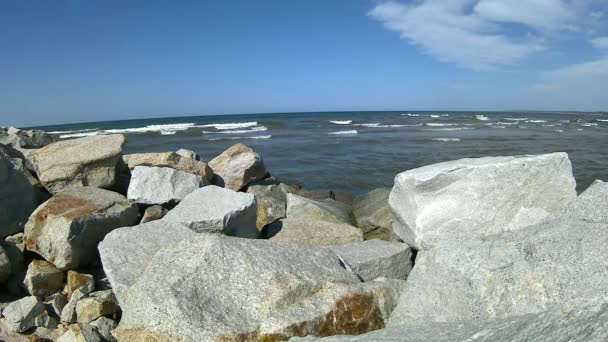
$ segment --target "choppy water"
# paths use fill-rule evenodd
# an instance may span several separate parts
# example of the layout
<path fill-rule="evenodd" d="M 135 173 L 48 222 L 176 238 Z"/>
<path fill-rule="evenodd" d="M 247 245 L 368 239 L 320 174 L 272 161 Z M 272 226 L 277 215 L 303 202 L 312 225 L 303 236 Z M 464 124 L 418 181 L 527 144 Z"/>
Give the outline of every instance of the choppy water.
<path fill-rule="evenodd" d="M 240 142 L 254 148 L 261 153 L 268 169 L 280 179 L 301 184 L 312 189 L 327 189 L 363 193 L 376 187 L 391 186 L 395 175 L 402 171 L 433 163 L 468 157 L 547 153 L 557 151 L 567 152 L 572 160 L 579 192 L 596 179 L 608 180 L 608 114 L 552 113 L 526 112 L 521 113 L 437 112 L 324 112 L 317 113 L 261 114 L 188 117 L 103 122 L 39 127 L 65 139 L 98 134 L 124 133 L 129 137 L 124 153 L 172 151 L 182 148 L 192 149 L 202 155 L 206 162 L 233 144 Z"/>

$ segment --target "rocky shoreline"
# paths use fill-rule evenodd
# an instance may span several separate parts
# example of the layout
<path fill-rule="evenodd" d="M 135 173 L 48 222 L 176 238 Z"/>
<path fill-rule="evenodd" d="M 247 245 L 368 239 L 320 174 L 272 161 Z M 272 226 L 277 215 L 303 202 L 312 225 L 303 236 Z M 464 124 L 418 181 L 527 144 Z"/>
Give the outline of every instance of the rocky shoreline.
<path fill-rule="evenodd" d="M 0 341 L 290 341 L 492 341 L 503 340 L 608 341 L 608 184 L 598 180 L 577 197 L 570 159 L 566 153 L 524 156 L 465 159 L 430 165 L 397 174 L 393 189 L 376 189 L 361 197 L 329 190 L 313 191 L 279 181 L 267 170 L 259 153 L 238 143 L 207 162 L 191 150 L 123 155 L 124 135 L 102 135 L 58 141 L 41 130 L 25 131 L 10 127 L 0 129 Z"/>

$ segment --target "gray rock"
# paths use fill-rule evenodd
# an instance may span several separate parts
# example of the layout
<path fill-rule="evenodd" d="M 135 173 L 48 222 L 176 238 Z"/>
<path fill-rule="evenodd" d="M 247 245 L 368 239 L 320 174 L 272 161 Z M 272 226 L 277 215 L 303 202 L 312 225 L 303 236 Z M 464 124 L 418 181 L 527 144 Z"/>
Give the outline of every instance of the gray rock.
<path fill-rule="evenodd" d="M 146 208 L 146 209 L 140 222 L 140 224 L 141 224 L 161 219 L 162 218 L 167 214 L 168 210 L 165 208 L 159 205 L 153 205 L 153 206 Z"/>
<path fill-rule="evenodd" d="M 100 317 L 105 316 L 111 315 L 118 312 L 120 310 L 118 306 L 114 300 L 109 299 L 101 297 L 87 297 L 79 300 L 76 305 L 76 314 L 78 323 L 87 323 L 92 321 Z"/>
<path fill-rule="evenodd" d="M 596 183 L 593 187 L 581 195 L 578 200 L 553 219 L 529 228 L 486 237 L 441 245 L 431 250 L 418 252 L 416 265 L 410 274 L 399 304 L 391 316 L 391 325 L 417 321 L 450 321 L 480 319 L 491 319 L 539 312 L 550 309 L 569 311 L 580 307 L 608 301 L 608 274 L 606 270 L 608 259 L 605 247 L 608 243 L 608 223 L 605 219 L 608 208 L 608 188 L 605 183 Z M 603 214 L 597 211 L 602 208 Z"/>
<path fill-rule="evenodd" d="M 395 217 L 393 225 L 394 230 L 406 243 L 419 249 L 427 249 L 442 243 L 469 239 L 477 236 L 492 235 L 503 231 L 516 230 L 541 222 L 551 214 L 556 213 L 576 197 L 575 184 L 569 159 L 566 153 L 554 153 L 546 155 L 506 157 L 489 157 L 474 159 L 464 159 L 425 166 L 404 172 L 396 176 L 389 202 Z"/>
<path fill-rule="evenodd" d="M 1 244 L 0 247 L 0 284 L 3 284 L 7 282 L 10 277 L 12 273 L 11 261 L 5 249 Z"/>
<path fill-rule="evenodd" d="M 393 243 L 380 240 L 367 240 L 367 241 L 332 247 L 332 250 L 345 261 L 356 274 L 360 276 L 362 280 L 369 281 L 381 277 L 405 280 L 412 268 L 412 251 L 406 244 L 400 243 Z"/>
<path fill-rule="evenodd" d="M 44 303 L 47 309 L 50 314 L 60 318 L 63 309 L 68 302 L 68 297 L 64 292 L 60 292 L 52 295 L 46 298 Z"/>
<path fill-rule="evenodd" d="M 58 326 L 58 322 L 56 318 L 52 316 L 45 310 L 34 318 L 34 326 L 37 327 L 45 328 L 50 329 L 56 329 Z"/>
<path fill-rule="evenodd" d="M 77 303 L 82 299 L 87 297 L 89 293 L 86 291 L 90 290 L 85 286 L 84 286 L 75 290 L 72 294 L 67 303 L 63 308 L 61 312 L 61 321 L 68 323 L 77 323 Z"/>
<path fill-rule="evenodd" d="M 22 231 L 25 224 L 29 216 L 34 210 L 36 206 L 36 201 L 34 189 L 30 181 L 31 176 L 25 167 L 22 159 L 16 158 L 9 154 L 7 149 L 0 145 L 0 238 Z"/>
<path fill-rule="evenodd" d="M 50 144 L 56 141 L 54 137 L 41 130 L 23 130 L 12 127 L 7 128 L 5 127 L 0 127 L 0 144 L 10 145 L 15 148 L 25 148 L 29 149 L 40 148 Z"/>
<path fill-rule="evenodd" d="M 102 336 L 105 341 L 110 342 L 114 342 L 117 340 L 111 335 L 112 331 L 116 328 L 118 324 L 113 320 L 109 318 L 105 317 L 99 317 L 99 318 L 91 322 L 90 321 L 90 325 L 94 327 L 97 332 Z"/>
<path fill-rule="evenodd" d="M 197 234 L 185 227 L 175 223 L 161 221 L 151 222 L 137 226 L 117 229 L 108 234 L 100 244 L 98 248 L 104 270 L 111 284 L 118 301 L 122 304 L 124 295 L 127 289 L 137 279 L 156 252 L 162 248 L 185 239 L 190 239 Z"/>
<path fill-rule="evenodd" d="M 381 188 L 371 191 L 365 195 L 355 199 L 353 206 L 353 213 L 357 227 L 358 227 L 365 233 L 369 233 L 380 230 L 383 231 L 392 230 L 392 213 L 388 202 L 391 189 Z"/>
<path fill-rule="evenodd" d="M 162 153 L 144 153 L 127 155 L 123 156 L 123 160 L 131 171 L 138 166 L 159 167 L 170 168 L 200 176 L 206 183 L 210 182 L 213 176 L 213 172 L 209 166 L 204 162 L 188 157 L 183 156 L 173 152 L 166 152 Z"/>
<path fill-rule="evenodd" d="M 124 135 L 104 135 L 102 136 L 93 136 L 77 139 L 57 142 L 44 147 L 32 153 L 30 157 L 36 168 L 40 181 L 52 193 L 56 193 L 66 188 L 88 186 L 103 188 L 110 188 L 116 183 L 116 169 L 117 162 L 120 158 L 125 139 Z"/>
<path fill-rule="evenodd" d="M 118 340 L 130 341 L 147 340 L 177 341 L 260 340 L 284 340 L 296 335 L 316 334 L 361 333 L 383 327 L 385 317 L 390 312 L 403 283 L 402 281 L 384 281 L 361 283 L 354 274 L 343 268 L 338 257 L 327 248 L 277 244 L 264 240 L 242 239 L 215 234 L 198 234 L 194 238 L 174 244 L 157 252 L 145 270 L 127 292 L 122 304 L 123 314 L 121 322 L 114 333 Z"/>
<path fill-rule="evenodd" d="M 361 342 L 372 341 L 413 342 L 426 341 L 449 342 L 484 342 L 507 341 L 517 342 L 540 341 L 571 342 L 575 341 L 594 342 L 602 342 L 608 340 L 608 303 L 581 309 L 576 309 L 565 313 L 558 310 L 548 311 L 542 313 L 511 317 L 492 321 L 481 320 L 450 322 L 424 322 L 390 327 L 357 336 L 336 336 L 319 339 L 313 337 L 293 339 L 289 341 L 308 342 L 314 341 L 333 342 Z"/>
<path fill-rule="evenodd" d="M 90 262 L 96 258 L 96 247 L 106 234 L 116 228 L 136 224 L 139 214 L 136 205 L 129 201 L 121 195 L 110 191 L 91 187 L 81 187 L 58 193 L 37 209 L 31 216 L 26 226 L 25 232 L 26 240 L 26 248 L 37 253 L 62 270 L 73 269 Z"/>
<path fill-rule="evenodd" d="M 259 234 L 256 225 L 256 203 L 254 195 L 232 191 L 215 186 L 206 186 L 195 191 L 186 197 L 161 220 L 167 222 L 173 222 L 181 224 L 191 229 L 196 232 L 207 232 L 222 233 L 227 235 L 256 238 Z"/>
<path fill-rule="evenodd" d="M 314 219 L 317 220 L 338 223 L 342 223 L 351 225 L 354 223 L 352 219 L 350 207 L 342 203 L 329 199 L 318 201 L 313 200 L 297 195 L 289 193 L 287 196 L 287 205 L 286 214 L 288 218 Z"/>
<path fill-rule="evenodd" d="M 145 204 L 163 204 L 181 201 L 189 194 L 206 184 L 204 180 L 199 176 L 186 172 L 164 167 L 156 167 L 138 166 L 133 170 L 130 183 L 128 189 L 127 197 L 135 202 Z"/>
<path fill-rule="evenodd" d="M 38 300 L 38 298 L 34 296 L 25 297 L 7 305 L 2 312 L 2 314 L 6 319 L 11 330 L 21 333 L 27 331 L 35 326 L 35 318 L 45 310 L 44 304 Z"/>
<path fill-rule="evenodd" d="M 95 288 L 95 280 L 92 274 L 81 273 L 74 271 L 68 271 L 67 274 L 67 285 L 66 283 L 67 298 L 70 299 L 73 293 L 78 289 L 83 288 L 83 292 L 87 294 L 91 293 Z"/>
<path fill-rule="evenodd" d="M 183 157 L 184 157 L 199 161 L 202 160 L 200 156 L 195 152 L 191 150 L 187 149 L 180 149 L 175 152 L 175 153 Z"/>
<path fill-rule="evenodd" d="M 33 260 L 28 267 L 24 282 L 24 285 L 30 295 L 40 297 L 45 297 L 62 290 L 64 286 L 64 282 L 65 276 L 63 272 L 47 261 L 41 260 Z"/>
<path fill-rule="evenodd" d="M 25 294 L 23 287 L 23 281 L 25 277 L 25 267 L 23 253 L 23 247 L 11 241 L 13 239 L 9 237 L 6 241 L 0 241 L 0 247 L 4 252 L 4 256 L 0 256 L 0 264 L 2 264 L 2 271 L 6 276 L 8 267 L 10 267 L 10 272 L 4 281 L 4 285 L 0 280 L 0 286 L 4 288 L 3 294 L 9 296 L 9 298 L 19 298 L 24 296 Z M 10 266 L 6 266 L 7 260 Z"/>
<path fill-rule="evenodd" d="M 277 242 L 292 243 L 310 245 L 341 245 L 359 241 L 363 241 L 363 235 L 360 229 L 349 225 L 309 219 L 293 218 L 286 218 L 270 225 L 267 230 L 268 235 L 272 241 Z"/>
<path fill-rule="evenodd" d="M 264 164 L 260 156 L 252 149 L 242 144 L 236 144 L 231 147 L 209 162 L 209 166 L 212 168 L 214 173 L 213 184 L 236 191 L 241 190 L 251 182 L 263 179 L 267 174 Z"/>
<path fill-rule="evenodd" d="M 103 336 L 98 332 L 96 328 L 89 324 L 74 324 L 69 326 L 67 331 L 57 339 L 57 342 L 104 342 Z"/>
<path fill-rule="evenodd" d="M 259 230 L 269 224 L 286 217 L 286 200 L 287 192 L 284 186 L 277 182 L 268 184 L 262 181 L 257 184 L 252 184 L 247 188 L 247 192 L 255 195 L 256 201 L 258 206 L 257 215 L 258 222 L 257 226 Z"/>

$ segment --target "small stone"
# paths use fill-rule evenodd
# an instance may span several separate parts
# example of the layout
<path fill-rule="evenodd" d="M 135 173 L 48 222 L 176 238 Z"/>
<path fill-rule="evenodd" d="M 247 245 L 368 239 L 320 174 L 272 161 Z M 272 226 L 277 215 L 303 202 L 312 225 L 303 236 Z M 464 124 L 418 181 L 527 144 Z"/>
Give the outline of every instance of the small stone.
<path fill-rule="evenodd" d="M 53 317 L 45 310 L 43 312 L 38 315 L 34 318 L 34 326 L 37 327 L 41 327 L 51 329 L 55 329 L 58 325 L 58 321 Z"/>
<path fill-rule="evenodd" d="M 110 318 L 104 317 L 100 317 L 90 323 L 90 325 L 94 327 L 99 334 L 108 342 L 115 342 L 116 340 L 112 334 L 112 331 L 117 327 L 118 323 Z"/>
<path fill-rule="evenodd" d="M 34 260 L 29 264 L 24 282 L 24 284 L 30 295 L 34 296 L 43 297 L 48 296 L 56 292 L 61 291 L 64 285 L 64 273 L 49 262 L 42 260 Z"/>
<path fill-rule="evenodd" d="M 153 206 L 146 208 L 140 224 L 153 221 L 158 220 L 162 218 L 167 214 L 168 210 L 165 208 L 159 205 L 153 205 Z"/>
<path fill-rule="evenodd" d="M 105 316 L 111 315 L 119 311 L 119 308 L 114 301 L 99 297 L 90 297 L 79 300 L 76 307 L 77 319 L 78 323 L 87 323 L 92 321 L 100 317 Z"/>
<path fill-rule="evenodd" d="M 29 296 L 13 302 L 6 306 L 2 312 L 2 314 L 7 320 L 9 327 L 14 331 L 21 333 L 35 327 L 35 318 L 46 309 L 44 305 L 36 296 Z"/>
<path fill-rule="evenodd" d="M 259 154 L 252 149 L 242 144 L 236 144 L 231 147 L 208 163 L 214 173 L 213 184 L 236 191 L 239 191 L 252 182 L 263 179 L 267 174 L 264 164 Z"/>
<path fill-rule="evenodd" d="M 61 313 L 61 322 L 74 323 L 77 321 L 77 315 L 76 310 L 78 301 L 86 297 L 88 294 L 86 285 L 75 290 L 70 298 L 68 302 L 63 309 Z"/>
<path fill-rule="evenodd" d="M 184 157 L 199 161 L 201 160 L 201 157 L 195 152 L 191 150 L 187 149 L 179 149 L 179 150 L 175 152 L 177 154 L 183 157 Z"/>
<path fill-rule="evenodd" d="M 62 292 L 58 292 L 46 298 L 44 302 L 50 314 L 57 317 L 60 317 L 63 309 L 68 302 L 68 298 L 66 294 Z"/>
<path fill-rule="evenodd" d="M 84 292 L 89 293 L 94 290 L 94 277 L 89 274 L 80 273 L 75 271 L 68 271 L 67 276 L 67 295 L 68 299 L 71 297 L 74 291 L 84 286 Z"/>
<path fill-rule="evenodd" d="M 287 192 L 282 184 L 277 182 L 267 182 L 264 180 L 251 185 L 247 188 L 247 192 L 255 195 L 258 208 L 257 209 L 257 217 L 258 221 L 257 226 L 259 230 L 271 223 L 286 217 L 286 212 Z"/>

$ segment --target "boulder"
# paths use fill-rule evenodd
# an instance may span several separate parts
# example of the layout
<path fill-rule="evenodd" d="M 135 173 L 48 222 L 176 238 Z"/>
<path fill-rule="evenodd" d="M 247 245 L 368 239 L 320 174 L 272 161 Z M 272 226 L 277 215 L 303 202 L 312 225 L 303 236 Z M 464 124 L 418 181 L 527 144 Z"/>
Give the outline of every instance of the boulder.
<path fill-rule="evenodd" d="M 426 321 L 452 321 L 476 319 L 493 319 L 539 312 L 550 309 L 566 311 L 602 302 L 608 302 L 608 273 L 606 269 L 608 254 L 604 252 L 608 243 L 608 187 L 606 183 L 596 183 L 567 208 L 553 219 L 525 229 L 474 239 L 446 244 L 418 253 L 415 266 L 410 274 L 399 304 L 391 316 L 391 324 Z"/>
<path fill-rule="evenodd" d="M 115 342 L 116 340 L 111 334 L 118 324 L 113 320 L 109 318 L 105 317 L 99 317 L 99 318 L 91 322 L 90 321 L 90 325 L 95 328 L 95 329 L 103 338 L 107 342 Z"/>
<path fill-rule="evenodd" d="M 35 320 L 38 315 L 45 311 L 45 306 L 38 298 L 34 296 L 25 297 L 7 305 L 2 312 L 2 314 L 6 319 L 11 330 L 19 333 L 24 332 L 34 327 L 35 327 Z"/>
<path fill-rule="evenodd" d="M 313 200 L 297 195 L 289 193 L 287 196 L 287 205 L 286 214 L 288 218 L 312 219 L 316 220 L 353 225 L 350 207 L 342 203 L 329 199 L 318 201 Z"/>
<path fill-rule="evenodd" d="M 395 243 L 379 240 L 368 240 L 363 242 L 359 242 L 338 246 L 333 246 L 332 250 L 343 259 L 346 264 L 364 281 L 370 281 L 380 277 L 405 280 L 412 268 L 412 251 L 406 244 L 400 243 Z"/>
<path fill-rule="evenodd" d="M 85 292 L 89 293 L 93 291 L 95 287 L 95 281 L 93 276 L 89 274 L 81 273 L 74 271 L 67 271 L 67 283 L 66 287 L 67 295 L 68 299 L 70 299 L 73 293 L 78 289 L 85 286 Z"/>
<path fill-rule="evenodd" d="M 277 182 L 269 182 L 261 181 L 251 185 L 247 189 L 247 193 L 254 194 L 258 207 L 257 213 L 258 219 L 258 229 L 260 230 L 267 225 L 281 219 L 286 217 L 286 200 L 287 192 L 284 186 Z"/>
<path fill-rule="evenodd" d="M 314 341 L 331 342 L 360 342 L 375 341 L 398 342 L 440 341 L 445 342 L 471 341 L 482 342 L 509 341 L 592 341 L 599 342 L 608 340 L 608 304 L 604 304 L 573 310 L 565 313 L 559 310 L 546 311 L 541 313 L 516 316 L 498 320 L 479 320 L 452 322 L 423 322 L 394 326 L 357 336 L 336 336 L 319 339 L 312 337 L 289 340 L 296 342 L 310 342 Z"/>
<path fill-rule="evenodd" d="M 107 233 L 118 227 L 122 227 L 135 224 L 138 218 L 139 212 L 136 206 L 121 195 L 110 191 L 91 187 L 82 187 L 68 190 L 58 193 L 34 211 L 26 225 L 25 236 L 27 249 L 37 253 L 60 269 L 64 270 L 77 268 L 78 266 L 85 265 L 95 259 L 97 245 Z"/>
<path fill-rule="evenodd" d="M 23 130 L 12 127 L 7 128 L 5 127 L 0 127 L 0 144 L 10 145 L 15 148 L 22 148 L 31 149 L 40 148 L 50 144 L 56 141 L 54 137 L 41 130 Z"/>
<path fill-rule="evenodd" d="M 191 150 L 187 149 L 180 149 L 175 152 L 175 153 L 183 157 L 189 158 L 194 160 L 199 161 L 203 159 L 195 152 Z"/>
<path fill-rule="evenodd" d="M 384 327 L 385 318 L 391 310 L 402 286 L 402 281 L 382 281 L 361 283 L 357 277 L 342 266 L 338 257 L 327 248 L 277 244 L 264 240 L 243 239 L 214 234 L 198 234 L 193 238 L 176 243 L 157 252 L 144 271 L 127 292 L 122 303 L 123 314 L 120 324 L 113 334 L 121 341 L 247 341 L 251 340 L 270 341 L 286 340 L 292 336 L 346 334 L 357 334 Z"/>
<path fill-rule="evenodd" d="M 214 173 L 213 184 L 233 190 L 238 191 L 242 189 L 250 183 L 254 181 L 263 179 L 267 174 L 264 164 L 259 154 L 252 149 L 242 144 L 236 144 L 231 147 L 209 162 L 209 165 L 212 169 Z"/>
<path fill-rule="evenodd" d="M 82 286 L 74 291 L 69 299 L 67 303 L 63 308 L 61 312 L 61 316 L 60 317 L 62 322 L 69 323 L 77 323 L 77 306 L 79 301 L 87 297 L 90 289 L 85 286 Z"/>
<path fill-rule="evenodd" d="M 365 195 L 355 199 L 353 205 L 353 214 L 356 224 L 364 233 L 365 239 L 377 238 L 390 241 L 394 240 L 396 236 L 392 232 L 392 213 L 389 204 L 389 197 L 391 190 L 387 188 L 379 188 L 371 191 Z"/>
<path fill-rule="evenodd" d="M 0 246 L 0 284 L 3 284 L 7 282 L 10 277 L 12 273 L 12 270 L 11 261 L 5 249 L 1 244 Z"/>
<path fill-rule="evenodd" d="M 44 303 L 48 311 L 55 317 L 60 318 L 63 309 L 68 302 L 68 296 L 62 292 L 58 292 L 46 298 Z"/>
<path fill-rule="evenodd" d="M 64 282 L 65 276 L 63 272 L 47 261 L 41 260 L 33 260 L 28 267 L 24 282 L 24 285 L 30 295 L 44 298 L 62 290 L 64 286 Z"/>
<path fill-rule="evenodd" d="M 235 236 L 256 238 L 259 234 L 256 225 L 256 203 L 254 195 L 232 191 L 215 186 L 206 186 L 195 191 L 187 196 L 161 220 L 168 222 L 173 222 L 181 224 L 191 229 L 196 232 L 212 232 Z"/>
<path fill-rule="evenodd" d="M 141 224 L 161 219 L 162 218 L 167 214 L 168 210 L 165 208 L 159 205 L 154 205 L 145 209 L 145 211 L 140 222 L 140 224 Z"/>
<path fill-rule="evenodd" d="M 270 225 L 267 230 L 268 235 L 272 241 L 279 242 L 312 245 L 341 245 L 359 241 L 363 241 L 363 235 L 360 229 L 349 225 L 315 220 L 310 220 L 299 218 L 286 218 Z"/>
<path fill-rule="evenodd" d="M 36 207 L 36 195 L 34 189 L 30 180 L 31 176 L 25 167 L 22 159 L 16 158 L 12 156 L 7 148 L 0 148 L 0 238 L 23 231 L 24 225 L 30 215 Z"/>
<path fill-rule="evenodd" d="M 110 188 L 116 183 L 116 169 L 117 162 L 120 158 L 125 139 L 124 135 L 99 135 L 70 140 L 60 141 L 44 147 L 32 153 L 30 157 L 37 171 L 40 181 L 52 194 L 68 188 L 87 186 L 103 188 Z"/>
<path fill-rule="evenodd" d="M 398 236 L 410 245 L 418 249 L 427 249 L 442 243 L 469 239 L 477 236 L 492 235 L 503 231 L 516 230 L 541 222 L 551 214 L 556 213 L 576 197 L 575 184 L 569 159 L 566 153 L 554 153 L 545 155 L 505 157 L 487 157 L 475 159 L 464 159 L 425 166 L 404 172 L 396 176 L 394 186 L 391 192 L 389 202 L 395 217 L 393 227 Z"/>
<path fill-rule="evenodd" d="M 138 166 L 158 167 L 169 168 L 197 175 L 201 177 L 206 183 L 210 182 L 213 176 L 213 172 L 209 166 L 204 162 L 188 157 L 186 157 L 174 152 L 167 152 L 163 153 L 150 153 L 132 154 L 123 156 L 123 160 L 131 171 Z"/>
<path fill-rule="evenodd" d="M 173 203 L 181 201 L 189 194 L 195 190 L 205 185 L 205 181 L 201 177 L 188 172 L 178 171 L 172 168 L 160 167 L 137 166 L 133 171 L 130 183 L 128 189 L 127 197 L 135 202 L 149 205 Z"/>
<path fill-rule="evenodd" d="M 2 250 L 0 253 L 0 287 L 3 288 L 0 292 L 0 298 L 3 294 L 11 298 L 19 298 L 25 296 L 25 290 L 23 287 L 23 281 L 25 277 L 25 268 L 23 250 L 21 246 L 11 241 L 8 237 L 6 241 L 0 241 L 0 249 Z"/>
<path fill-rule="evenodd" d="M 77 322 L 80 323 L 88 323 L 100 317 L 105 316 L 112 315 L 120 310 L 117 304 L 113 301 L 105 298 L 95 297 L 87 297 L 89 298 L 84 298 L 78 301 L 76 306 Z"/>
<path fill-rule="evenodd" d="M 103 342 L 105 341 L 102 335 L 98 332 L 96 328 L 89 324 L 73 324 L 68 327 L 66 332 L 57 339 L 57 342 Z"/>
<path fill-rule="evenodd" d="M 153 255 L 160 249 L 185 239 L 191 239 L 197 233 L 181 225 L 175 223 L 159 220 L 131 227 L 117 229 L 108 234 L 100 244 L 98 248 L 104 270 L 111 284 L 118 301 L 122 304 L 124 294 L 129 286 L 134 283 L 149 262 Z"/>

